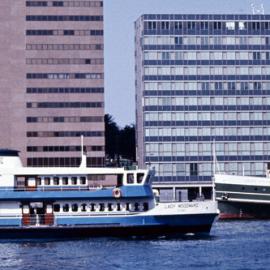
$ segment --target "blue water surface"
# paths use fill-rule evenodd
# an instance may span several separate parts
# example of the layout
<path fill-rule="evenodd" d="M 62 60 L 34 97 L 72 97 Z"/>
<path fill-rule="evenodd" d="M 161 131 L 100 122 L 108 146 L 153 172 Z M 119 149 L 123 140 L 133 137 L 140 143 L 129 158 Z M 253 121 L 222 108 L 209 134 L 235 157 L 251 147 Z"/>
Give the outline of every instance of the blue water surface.
<path fill-rule="evenodd" d="M 47 241 L 4 241 L 0 242 L 0 269 L 19 269 L 44 270 L 49 269 L 53 270 L 58 269 L 62 270 L 93 269 L 97 270 L 108 269 L 130 269 L 143 270 L 148 269 L 155 270 L 166 269 L 171 270 L 176 269 L 180 270 L 185 269 L 211 269 L 230 270 L 234 269 L 245 270 L 249 269 L 256 270 L 265 270 L 270 269 L 270 221 L 247 221 L 245 222 L 219 222 L 215 223 L 209 237 L 199 237 L 201 238 L 188 237 L 177 239 L 162 239 L 140 240 L 130 239 L 96 238 L 68 241 L 70 240 L 60 241 L 55 240 Z"/>

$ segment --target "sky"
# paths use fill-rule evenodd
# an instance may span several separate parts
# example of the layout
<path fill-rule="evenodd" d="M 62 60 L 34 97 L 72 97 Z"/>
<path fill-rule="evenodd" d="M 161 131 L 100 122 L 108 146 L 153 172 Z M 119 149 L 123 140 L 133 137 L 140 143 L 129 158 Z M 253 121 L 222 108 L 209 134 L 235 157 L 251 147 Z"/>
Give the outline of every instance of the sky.
<path fill-rule="evenodd" d="M 270 0 L 104 0 L 104 34 L 105 50 L 104 54 L 105 60 L 105 112 L 111 114 L 117 124 L 121 127 L 135 123 L 135 78 L 134 39 L 135 35 L 134 28 L 134 22 L 143 14 L 160 13 L 158 14 L 167 13 L 177 14 L 186 13 L 190 14 L 195 13 L 243 13 L 252 14 L 251 4 L 254 3 L 259 6 L 262 2 L 264 6 L 265 14 L 269 14 L 270 8 Z"/>

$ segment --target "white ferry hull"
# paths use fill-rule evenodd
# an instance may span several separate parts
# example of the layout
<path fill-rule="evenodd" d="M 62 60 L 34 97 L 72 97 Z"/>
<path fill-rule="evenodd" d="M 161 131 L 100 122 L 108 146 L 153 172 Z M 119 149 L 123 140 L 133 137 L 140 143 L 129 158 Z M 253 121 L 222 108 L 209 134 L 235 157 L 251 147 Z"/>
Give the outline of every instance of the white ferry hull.
<path fill-rule="evenodd" d="M 4 226 L 0 227 L 0 238 L 13 238 L 17 239 L 34 238 L 48 238 L 101 237 L 107 236 L 118 237 L 130 237 L 134 236 L 145 237 L 168 236 L 174 236 L 188 234 L 208 234 L 214 221 L 217 216 L 217 204 L 212 200 L 207 202 L 189 202 L 167 203 L 161 203 L 154 208 L 146 212 L 132 215 L 126 215 L 104 216 L 99 215 L 95 216 L 63 216 L 55 217 L 55 224 L 48 226 L 41 225 L 39 226 L 23 226 L 10 227 Z"/>
<path fill-rule="evenodd" d="M 212 224 L 217 214 L 217 203 L 213 200 L 163 203 L 159 201 L 159 195 L 153 192 L 151 185 L 151 174 L 146 170 L 126 170 L 122 168 L 87 168 L 84 161 L 79 168 L 58 168 L 46 167 L 40 168 L 22 167 L 18 156 L 18 152 L 13 150 L 0 150 L 0 238 L 58 238 L 112 236 L 124 237 L 131 236 L 161 236 L 191 233 L 209 233 Z M 86 158 L 83 154 L 82 161 Z"/>

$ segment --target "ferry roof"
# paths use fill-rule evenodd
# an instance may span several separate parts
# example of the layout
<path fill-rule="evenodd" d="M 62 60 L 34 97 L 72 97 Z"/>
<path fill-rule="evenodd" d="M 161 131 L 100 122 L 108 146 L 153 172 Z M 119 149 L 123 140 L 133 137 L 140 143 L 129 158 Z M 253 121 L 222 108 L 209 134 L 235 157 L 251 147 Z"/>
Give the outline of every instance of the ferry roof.
<path fill-rule="evenodd" d="M 127 173 L 139 172 L 146 173 L 147 171 L 148 170 L 141 169 L 131 170 L 127 170 L 124 168 L 117 168 L 97 167 L 22 167 L 18 168 L 3 168 L 0 170 L 0 174 L 4 174 L 25 175 L 81 175 L 90 174 L 111 175 L 122 174 L 126 172 Z"/>
<path fill-rule="evenodd" d="M 270 186 L 270 178 L 267 177 L 247 176 L 232 175 L 226 174 L 215 174 L 214 179 L 216 184 L 224 184 L 241 185 L 245 185 L 256 186 L 254 185 L 263 186 Z"/>

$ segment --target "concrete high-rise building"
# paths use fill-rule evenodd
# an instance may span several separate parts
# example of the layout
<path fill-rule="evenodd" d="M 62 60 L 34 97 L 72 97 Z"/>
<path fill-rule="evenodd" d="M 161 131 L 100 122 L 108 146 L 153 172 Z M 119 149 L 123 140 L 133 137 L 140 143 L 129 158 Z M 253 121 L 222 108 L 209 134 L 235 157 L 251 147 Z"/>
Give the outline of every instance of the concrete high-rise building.
<path fill-rule="evenodd" d="M 24 164 L 31 166 L 77 166 L 80 162 L 80 136 L 84 134 L 84 144 L 88 154 L 88 166 L 101 166 L 104 161 L 104 67 L 103 44 L 103 0 L 90 0 L 86 1 L 74 0 L 51 1 L 31 0 L 0 0 L 0 71 L 0 147 L 20 150 Z"/>
<path fill-rule="evenodd" d="M 239 14 L 231 15 L 206 14 L 180 15 L 152 15 L 142 15 L 135 23 L 136 37 L 136 52 L 137 152 L 139 165 L 143 167 L 150 163 L 156 170 L 156 181 L 173 181 L 210 180 L 213 173 L 213 144 L 215 147 L 220 171 L 235 174 L 264 175 L 266 166 L 270 167 L 270 27 L 270 15 L 249 15 Z"/>

